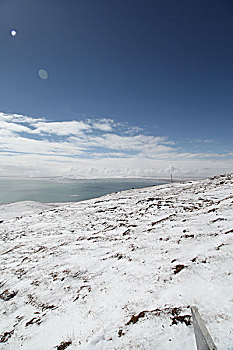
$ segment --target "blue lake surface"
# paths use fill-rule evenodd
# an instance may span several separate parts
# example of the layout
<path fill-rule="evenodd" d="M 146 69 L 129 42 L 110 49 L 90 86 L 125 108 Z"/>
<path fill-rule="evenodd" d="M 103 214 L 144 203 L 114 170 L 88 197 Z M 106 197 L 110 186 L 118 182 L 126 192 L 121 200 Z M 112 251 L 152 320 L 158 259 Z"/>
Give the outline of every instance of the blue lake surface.
<path fill-rule="evenodd" d="M 167 182 L 153 179 L 82 179 L 74 180 L 68 179 L 28 178 L 30 179 L 8 178 L 2 177 L 0 180 L 0 203 L 10 203 L 20 201 L 26 201 L 28 200 L 48 203 L 69 202 L 74 202 L 99 197 L 106 194 L 117 192 L 134 188 L 141 188 L 159 185 Z"/>

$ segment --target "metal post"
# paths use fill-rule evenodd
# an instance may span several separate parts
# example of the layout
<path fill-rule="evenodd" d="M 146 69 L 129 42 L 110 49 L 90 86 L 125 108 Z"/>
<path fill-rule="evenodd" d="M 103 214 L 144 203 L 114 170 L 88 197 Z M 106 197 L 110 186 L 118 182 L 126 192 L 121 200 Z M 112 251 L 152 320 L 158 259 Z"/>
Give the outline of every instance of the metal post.
<path fill-rule="evenodd" d="M 191 308 L 193 323 L 194 330 L 197 348 L 197 350 L 217 350 L 217 348 L 214 343 L 201 317 L 197 308 L 198 307 L 192 306 Z"/>

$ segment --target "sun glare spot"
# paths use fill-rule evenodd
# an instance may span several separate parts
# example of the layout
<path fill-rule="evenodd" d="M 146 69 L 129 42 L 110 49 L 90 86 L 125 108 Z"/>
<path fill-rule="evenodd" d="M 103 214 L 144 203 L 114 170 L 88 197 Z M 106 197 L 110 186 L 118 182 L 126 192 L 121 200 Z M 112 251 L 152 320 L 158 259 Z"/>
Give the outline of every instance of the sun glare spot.
<path fill-rule="evenodd" d="M 48 79 L 48 72 L 44 69 L 40 69 L 38 72 L 40 78 L 44 80 Z"/>
<path fill-rule="evenodd" d="M 11 36 L 14 37 L 15 37 L 17 33 L 16 30 L 12 29 L 14 30 L 11 30 Z"/>

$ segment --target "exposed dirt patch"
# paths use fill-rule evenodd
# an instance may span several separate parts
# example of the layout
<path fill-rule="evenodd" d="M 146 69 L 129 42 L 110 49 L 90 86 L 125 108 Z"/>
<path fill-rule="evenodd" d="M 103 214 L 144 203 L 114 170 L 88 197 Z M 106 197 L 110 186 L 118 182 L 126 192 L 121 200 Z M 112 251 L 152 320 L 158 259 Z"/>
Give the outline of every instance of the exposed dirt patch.
<path fill-rule="evenodd" d="M 208 210 L 207 213 L 215 212 L 216 210 L 216 208 L 215 208 Z"/>
<path fill-rule="evenodd" d="M 180 273 L 179 272 L 183 269 L 187 267 L 187 266 L 180 264 L 179 264 L 175 266 L 174 269 L 174 274 Z"/>
<path fill-rule="evenodd" d="M 13 298 L 17 293 L 17 291 L 12 291 L 6 290 L 1 294 L 0 295 L 0 299 L 5 300 L 3 301 L 7 301 Z"/>
<path fill-rule="evenodd" d="M 42 321 L 41 320 L 38 316 L 38 318 L 35 317 L 33 318 L 25 324 L 26 327 L 35 323 L 39 325 Z"/>
<path fill-rule="evenodd" d="M 4 343 L 8 341 L 8 340 L 12 335 L 14 332 L 14 330 L 11 330 L 13 331 L 2 333 L 4 334 L 0 335 L 0 343 Z"/>
<path fill-rule="evenodd" d="M 87 285 L 82 285 L 84 286 L 81 286 L 77 292 L 77 296 L 76 297 L 73 301 L 74 301 L 78 300 L 81 295 L 81 291 L 84 289 L 86 289 L 86 290 L 89 294 L 91 291 L 91 286 Z M 84 292 L 84 295 L 82 297 L 84 300 L 87 295 L 87 292 L 86 294 Z"/>
<path fill-rule="evenodd" d="M 57 349 L 58 350 L 65 350 L 68 346 L 72 344 L 72 341 L 69 341 L 65 342 L 61 342 L 61 344 L 56 347 Z"/>
<path fill-rule="evenodd" d="M 119 329 L 118 334 L 119 337 L 123 336 L 125 334 L 122 329 Z"/>
<path fill-rule="evenodd" d="M 191 325 L 191 315 L 180 315 L 181 311 L 182 313 L 182 308 L 163 308 L 165 309 L 145 310 L 140 312 L 139 314 L 131 316 L 131 319 L 125 324 L 127 325 L 134 324 L 138 322 L 140 318 L 144 318 L 147 315 L 160 316 L 161 314 L 165 314 L 170 315 L 170 318 L 172 321 L 171 325 L 175 325 L 179 323 L 183 323 L 187 326 Z"/>
<path fill-rule="evenodd" d="M 167 220 L 174 216 L 175 216 L 175 214 L 171 214 L 173 215 L 170 215 L 167 217 L 161 219 L 157 221 L 151 223 L 152 227 L 153 226 Z"/>
<path fill-rule="evenodd" d="M 47 250 L 48 249 L 44 246 L 40 246 L 36 251 L 35 249 L 35 253 L 37 253 L 41 251 L 42 252 Z"/>
<path fill-rule="evenodd" d="M 216 219 L 211 222 L 214 223 L 218 221 L 223 221 L 227 219 L 225 219 L 220 217 Z"/>
<path fill-rule="evenodd" d="M 230 230 L 225 232 L 224 234 L 226 234 L 233 233 L 233 229 Z"/>
<path fill-rule="evenodd" d="M 182 235 L 181 238 L 194 238 L 194 234 L 184 234 L 186 235 Z"/>
<path fill-rule="evenodd" d="M 179 316 L 181 315 L 176 315 L 170 319 L 172 319 L 172 325 L 175 324 L 175 325 L 179 323 L 185 323 L 186 327 L 187 326 L 191 325 L 191 317 L 192 316 L 188 315 Z"/>
<path fill-rule="evenodd" d="M 142 311 L 137 315 L 133 315 L 130 320 L 125 324 L 128 325 L 132 323 L 135 324 L 140 318 L 144 318 L 147 312 L 148 313 L 153 313 L 157 310 L 154 310 L 150 311 Z"/>
<path fill-rule="evenodd" d="M 128 259 L 129 261 L 130 258 L 120 253 L 117 253 L 113 255 L 108 257 L 103 258 L 100 260 L 106 260 L 111 258 L 115 258 L 119 260 L 124 259 Z"/>
<path fill-rule="evenodd" d="M 55 309 L 58 307 L 54 305 L 51 305 L 39 302 L 36 297 L 30 294 L 28 294 L 28 302 L 26 303 L 29 303 L 33 305 L 34 307 L 41 308 L 43 312 L 44 311 L 50 309 Z"/>
<path fill-rule="evenodd" d="M 122 236 L 129 235 L 131 231 L 132 230 L 128 229 L 124 232 L 123 233 L 122 235 L 124 235 Z"/>
<path fill-rule="evenodd" d="M 221 244 L 214 249 L 219 250 L 223 245 L 224 247 L 224 243 Z"/>

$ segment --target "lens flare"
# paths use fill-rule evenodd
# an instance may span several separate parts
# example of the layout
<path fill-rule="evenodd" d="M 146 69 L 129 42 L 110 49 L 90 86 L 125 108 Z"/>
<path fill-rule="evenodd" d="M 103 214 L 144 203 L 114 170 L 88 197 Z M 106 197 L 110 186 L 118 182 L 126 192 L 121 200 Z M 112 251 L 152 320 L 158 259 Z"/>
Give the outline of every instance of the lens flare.
<path fill-rule="evenodd" d="M 38 72 L 40 78 L 44 80 L 48 79 L 48 72 L 44 69 L 40 69 Z"/>

